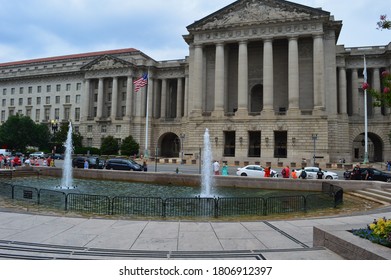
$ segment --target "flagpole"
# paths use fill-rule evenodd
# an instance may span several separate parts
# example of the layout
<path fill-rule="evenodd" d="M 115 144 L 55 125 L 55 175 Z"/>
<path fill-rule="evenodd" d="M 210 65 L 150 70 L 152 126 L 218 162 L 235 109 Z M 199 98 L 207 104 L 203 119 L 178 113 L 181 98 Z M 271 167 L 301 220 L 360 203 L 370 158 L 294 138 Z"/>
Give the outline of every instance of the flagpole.
<path fill-rule="evenodd" d="M 364 107 L 365 125 L 365 130 L 364 134 L 365 145 L 364 164 L 368 164 L 369 160 L 368 153 L 368 118 L 367 113 L 368 115 L 367 102 L 367 88 L 365 88 L 364 91 Z M 367 72 L 366 61 L 365 54 L 364 56 L 364 83 L 367 83 Z"/>
<path fill-rule="evenodd" d="M 149 157 L 148 142 L 149 120 L 149 88 L 150 90 L 149 82 L 146 91 L 147 98 L 146 99 L 146 116 L 145 133 L 145 147 L 144 156 L 147 160 Z M 148 70 L 148 81 L 150 77 L 149 69 Z"/>

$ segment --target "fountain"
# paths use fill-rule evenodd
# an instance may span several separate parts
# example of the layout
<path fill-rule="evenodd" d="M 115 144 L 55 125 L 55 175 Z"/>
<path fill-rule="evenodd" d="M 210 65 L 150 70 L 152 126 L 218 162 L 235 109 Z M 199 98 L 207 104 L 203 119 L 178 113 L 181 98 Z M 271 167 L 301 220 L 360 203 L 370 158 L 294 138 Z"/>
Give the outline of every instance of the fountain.
<path fill-rule="evenodd" d="M 64 147 L 65 145 L 65 154 L 63 168 L 62 179 L 61 184 L 58 188 L 65 189 L 72 189 L 74 188 L 73 184 L 72 163 L 72 153 L 73 149 L 72 136 L 72 125 L 70 121 L 69 124 L 69 129 L 67 134 L 67 138 Z"/>
<path fill-rule="evenodd" d="M 201 197 L 211 197 L 211 190 L 213 186 L 212 157 L 211 143 L 210 142 L 209 131 L 207 127 L 206 129 L 203 138 L 203 148 L 202 159 L 201 180 Z"/>

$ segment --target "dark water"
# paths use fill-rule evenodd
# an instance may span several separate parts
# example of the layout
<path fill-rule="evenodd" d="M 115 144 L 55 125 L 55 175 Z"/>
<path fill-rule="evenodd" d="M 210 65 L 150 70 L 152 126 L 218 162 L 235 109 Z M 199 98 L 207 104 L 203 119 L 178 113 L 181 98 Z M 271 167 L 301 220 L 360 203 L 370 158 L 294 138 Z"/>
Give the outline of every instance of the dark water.
<path fill-rule="evenodd" d="M 153 184 L 112 181 L 74 179 L 74 184 L 76 188 L 68 190 L 58 188 L 61 182 L 61 178 L 47 177 L 43 177 L 39 178 L 16 178 L 12 179 L 12 184 L 33 187 L 40 189 L 47 189 L 65 192 L 66 193 L 78 193 L 100 195 L 112 197 L 119 196 L 144 197 L 161 197 L 159 198 L 192 197 L 199 196 L 201 192 L 201 188 L 185 186 L 155 185 Z M 306 195 L 319 192 L 290 191 L 269 190 L 259 189 L 240 188 L 228 187 L 220 187 L 212 189 L 211 194 L 212 197 L 264 197 L 291 195 Z"/>

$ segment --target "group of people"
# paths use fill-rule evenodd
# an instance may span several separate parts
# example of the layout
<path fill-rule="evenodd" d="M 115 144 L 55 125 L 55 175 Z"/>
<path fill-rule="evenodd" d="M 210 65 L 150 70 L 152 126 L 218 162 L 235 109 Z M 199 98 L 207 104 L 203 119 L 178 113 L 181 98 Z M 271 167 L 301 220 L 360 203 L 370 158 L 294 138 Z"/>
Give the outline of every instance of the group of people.
<path fill-rule="evenodd" d="M 216 159 L 213 163 L 212 167 L 213 169 L 213 174 L 216 175 L 220 175 L 220 164 Z M 224 176 L 225 176 L 229 175 L 228 171 L 228 167 L 226 163 L 223 164 L 225 165 L 223 165 L 221 174 Z"/>
<path fill-rule="evenodd" d="M 307 174 L 304 168 L 303 166 L 302 169 L 299 175 L 297 175 L 297 173 L 295 169 L 290 170 L 289 166 L 287 166 L 282 169 L 281 174 L 283 178 L 304 179 L 308 178 L 307 177 Z M 317 173 L 317 179 L 323 179 L 324 175 L 320 167 L 319 170 Z M 265 178 L 266 176 L 266 171 L 265 173 Z"/>
<path fill-rule="evenodd" d="M 22 165 L 21 164 L 21 160 L 18 156 L 12 157 L 7 156 L 2 154 L 0 154 L 0 168 L 3 169 L 12 169 L 16 166 Z"/>

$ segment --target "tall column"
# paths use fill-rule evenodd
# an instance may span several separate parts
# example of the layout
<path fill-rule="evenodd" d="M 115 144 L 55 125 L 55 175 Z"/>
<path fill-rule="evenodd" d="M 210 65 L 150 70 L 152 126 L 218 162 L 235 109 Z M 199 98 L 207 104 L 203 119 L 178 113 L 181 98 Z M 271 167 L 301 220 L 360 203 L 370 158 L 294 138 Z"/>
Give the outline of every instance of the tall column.
<path fill-rule="evenodd" d="M 98 94 L 97 111 L 97 118 L 98 120 L 102 118 L 103 116 L 103 112 L 104 94 L 104 80 L 103 78 L 99 78 L 98 89 Z"/>
<path fill-rule="evenodd" d="M 163 79 L 162 81 L 161 98 L 161 112 L 160 116 L 163 120 L 164 119 L 166 118 L 166 114 L 167 94 L 167 79 Z"/>
<path fill-rule="evenodd" d="M 133 104 L 132 100 L 133 96 L 133 78 L 130 76 L 128 76 L 127 79 L 126 99 L 126 119 L 129 120 L 131 119 L 133 111 L 132 108 Z"/>
<path fill-rule="evenodd" d="M 324 79 L 325 75 L 324 70 L 325 65 L 324 58 L 323 34 L 318 34 L 314 36 L 313 43 L 314 53 L 313 51 L 314 59 L 314 70 L 313 68 L 314 74 L 314 110 L 325 110 L 325 84 Z"/>
<path fill-rule="evenodd" d="M 182 116 L 182 112 L 183 94 L 183 80 L 182 78 L 178 78 L 177 83 L 178 83 L 177 90 L 177 101 L 176 116 L 177 118 L 181 118 Z"/>
<path fill-rule="evenodd" d="M 358 80 L 358 70 L 356 69 L 352 69 L 352 87 L 351 85 L 352 91 L 352 107 L 353 109 L 352 114 L 354 115 L 358 115 L 359 113 L 359 99 Z"/>
<path fill-rule="evenodd" d="M 379 68 L 374 68 L 373 70 L 372 81 L 373 79 L 372 85 L 373 83 L 373 89 L 379 92 L 381 91 L 381 87 L 380 72 Z M 373 108 L 374 116 L 381 116 L 381 107 L 375 107 Z"/>
<path fill-rule="evenodd" d="M 347 88 L 346 71 L 345 67 L 340 67 L 339 70 L 339 113 L 342 114 L 346 115 L 347 113 Z"/>
<path fill-rule="evenodd" d="M 298 41 L 298 37 L 294 36 L 289 38 L 289 50 L 288 67 L 289 101 L 289 109 L 288 114 L 299 114 L 299 62 Z"/>
<path fill-rule="evenodd" d="M 239 44 L 238 79 L 238 109 L 237 116 L 248 116 L 248 41 L 240 41 Z"/>
<path fill-rule="evenodd" d="M 183 113 L 184 117 L 188 117 L 189 95 L 189 77 L 190 76 L 186 75 L 185 80 L 185 85 L 184 102 L 184 111 Z"/>
<path fill-rule="evenodd" d="M 224 103 L 225 81 L 225 55 L 224 44 L 219 42 L 216 46 L 216 50 L 215 81 L 215 92 L 214 107 L 213 116 L 218 117 L 223 117 L 224 115 Z"/>
<path fill-rule="evenodd" d="M 202 104 L 203 88 L 202 84 L 203 78 L 202 80 L 203 74 L 203 60 L 204 62 L 203 53 L 203 46 L 201 45 L 195 45 L 194 48 L 194 76 L 191 95 L 193 99 L 193 110 L 192 114 L 196 116 L 201 116 L 202 112 Z"/>
<path fill-rule="evenodd" d="M 274 113 L 274 80 L 273 82 L 274 77 L 273 73 L 274 69 L 273 64 L 273 42 L 271 38 L 269 38 L 264 40 L 264 44 L 263 65 L 263 84 L 264 92 L 263 96 L 264 102 L 264 108 L 262 114 L 267 114 Z"/>
<path fill-rule="evenodd" d="M 111 121 L 115 121 L 117 116 L 118 98 L 118 77 L 113 77 L 112 90 L 112 97 L 111 114 Z"/>
<path fill-rule="evenodd" d="M 88 117 L 89 117 L 90 99 L 90 88 L 91 81 L 90 79 L 86 79 L 85 82 L 84 94 L 82 96 L 82 101 L 81 99 L 82 104 L 81 119 L 83 121 L 87 121 Z"/>

